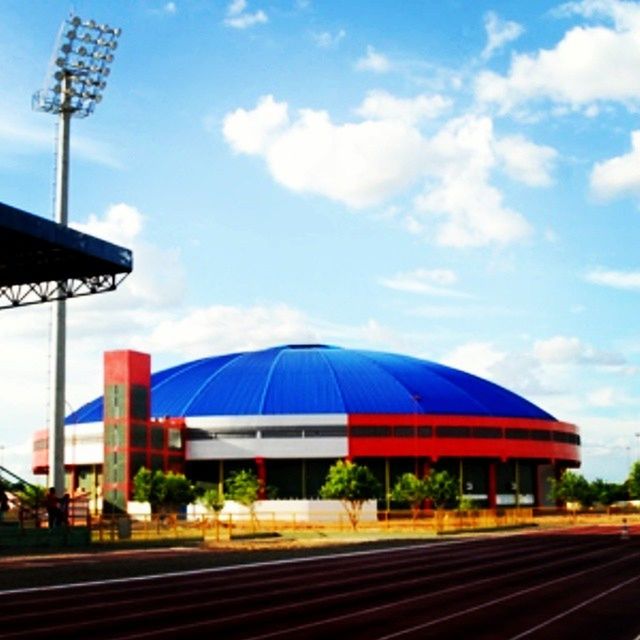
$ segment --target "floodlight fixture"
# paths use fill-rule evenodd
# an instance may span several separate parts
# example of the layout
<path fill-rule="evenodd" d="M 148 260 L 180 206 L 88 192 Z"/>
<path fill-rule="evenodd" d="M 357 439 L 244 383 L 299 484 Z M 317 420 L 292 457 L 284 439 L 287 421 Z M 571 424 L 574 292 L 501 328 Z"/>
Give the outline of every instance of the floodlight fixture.
<path fill-rule="evenodd" d="M 53 56 L 43 88 L 33 95 L 32 105 L 35 110 L 57 114 L 67 112 L 76 117 L 87 117 L 93 112 L 106 85 L 105 79 L 109 74 L 109 65 L 113 60 L 113 53 L 117 47 L 121 29 L 104 24 L 99 24 L 92 20 L 84 21 L 78 16 L 71 15 L 62 25 L 57 38 Z"/>
<path fill-rule="evenodd" d="M 56 222 L 64 226 L 68 225 L 68 192 L 70 129 L 70 120 L 72 116 L 83 118 L 89 116 L 101 100 L 106 84 L 106 79 L 121 30 L 90 20 L 86 21 L 72 14 L 61 24 L 43 88 L 34 94 L 32 100 L 32 109 L 58 115 L 59 124 L 56 160 Z M 55 487 L 57 496 L 65 493 L 64 446 L 65 382 L 66 376 L 66 313 L 65 296 L 53 303 L 51 335 L 53 356 L 48 453 L 50 487 Z M 65 280 L 58 282 L 58 290 L 66 292 L 68 284 Z"/>

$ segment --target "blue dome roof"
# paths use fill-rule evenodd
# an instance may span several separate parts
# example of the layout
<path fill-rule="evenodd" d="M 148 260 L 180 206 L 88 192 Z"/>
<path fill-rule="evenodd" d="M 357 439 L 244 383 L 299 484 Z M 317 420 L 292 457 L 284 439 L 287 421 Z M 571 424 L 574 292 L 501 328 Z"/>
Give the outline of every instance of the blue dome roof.
<path fill-rule="evenodd" d="M 323 345 L 286 345 L 259 351 L 237 353 L 200 359 L 157 372 L 151 376 L 151 412 L 154 417 L 222 416 L 233 415 L 399 413 L 447 414 L 531 418 L 555 420 L 552 416 L 518 395 L 479 377 L 432 362 L 397 354 L 364 350 L 346 349 Z M 67 417 L 67 424 L 102 421 L 103 404 L 101 396 Z"/>

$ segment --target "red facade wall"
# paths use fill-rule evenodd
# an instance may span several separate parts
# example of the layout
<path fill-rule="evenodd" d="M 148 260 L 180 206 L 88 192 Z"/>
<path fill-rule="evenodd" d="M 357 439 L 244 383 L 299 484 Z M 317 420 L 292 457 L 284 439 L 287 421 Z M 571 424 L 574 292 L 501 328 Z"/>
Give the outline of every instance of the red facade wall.
<path fill-rule="evenodd" d="M 575 467 L 580 465 L 579 431 L 576 425 L 550 420 L 477 416 L 401 414 L 351 414 L 348 420 L 349 456 L 353 458 L 364 457 L 422 457 L 436 461 L 442 457 L 467 458 L 492 458 L 504 461 L 511 459 L 529 459 Z M 469 427 L 471 435 L 463 437 L 445 437 L 438 435 L 438 427 Z M 499 437 L 474 437 L 474 427 L 479 428 L 475 433 L 481 433 L 480 428 L 499 429 Z M 385 436 L 363 435 L 371 433 L 371 427 L 389 427 Z M 419 427 L 431 427 L 431 436 L 420 436 Z M 558 441 L 557 437 L 565 437 L 557 434 L 566 434 L 573 442 Z M 540 437 L 549 437 L 545 440 L 535 439 L 533 431 Z M 519 434 L 520 438 L 507 437 Z"/>

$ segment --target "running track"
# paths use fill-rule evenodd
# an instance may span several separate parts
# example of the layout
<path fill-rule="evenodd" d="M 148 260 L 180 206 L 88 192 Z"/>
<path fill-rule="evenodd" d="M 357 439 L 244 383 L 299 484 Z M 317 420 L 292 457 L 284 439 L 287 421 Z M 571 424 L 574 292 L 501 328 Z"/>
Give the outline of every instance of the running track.
<path fill-rule="evenodd" d="M 618 530 L 583 530 L 574 533 L 526 534 L 393 547 L 228 567 L 213 567 L 162 575 L 0 591 L 0 638 L 84 638 L 117 639 L 214 638 L 223 640 L 310 639 L 388 640 L 397 639 L 569 639 L 640 640 L 640 531 L 623 541 Z"/>

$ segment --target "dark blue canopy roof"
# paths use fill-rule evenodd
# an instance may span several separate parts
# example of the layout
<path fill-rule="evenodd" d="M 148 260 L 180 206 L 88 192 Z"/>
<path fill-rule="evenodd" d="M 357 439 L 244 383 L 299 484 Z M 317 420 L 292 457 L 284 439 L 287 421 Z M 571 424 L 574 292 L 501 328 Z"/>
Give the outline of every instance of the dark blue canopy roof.
<path fill-rule="evenodd" d="M 486 380 L 459 370 L 416 358 L 384 352 L 348 349 L 322 345 L 287 345 L 254 352 L 244 352 L 206 358 L 175 366 L 152 375 L 151 410 L 154 417 L 220 416 L 225 415 L 396 413 L 448 414 L 531 418 L 555 420 L 552 416 L 518 395 Z M 102 398 L 98 398 L 67 417 L 67 424 L 102 421 Z"/>
<path fill-rule="evenodd" d="M 133 268 L 131 251 L 60 224 L 7 205 L 0 202 L 0 308 L 14 307 L 82 296 L 113 290 Z"/>

